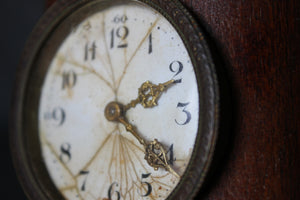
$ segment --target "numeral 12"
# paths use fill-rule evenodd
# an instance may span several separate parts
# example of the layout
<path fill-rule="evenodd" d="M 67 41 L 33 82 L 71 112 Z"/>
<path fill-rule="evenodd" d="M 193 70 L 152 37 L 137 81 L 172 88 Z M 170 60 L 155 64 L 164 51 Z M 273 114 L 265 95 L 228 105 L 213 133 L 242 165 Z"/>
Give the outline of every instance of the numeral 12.
<path fill-rule="evenodd" d="M 118 28 L 115 30 L 116 29 L 112 29 L 111 34 L 110 48 L 114 48 L 115 44 L 115 36 L 121 40 L 117 46 L 117 48 L 126 48 L 128 45 L 127 41 L 126 43 L 126 38 L 127 38 L 129 34 L 129 30 L 126 26 L 122 26 Z"/>

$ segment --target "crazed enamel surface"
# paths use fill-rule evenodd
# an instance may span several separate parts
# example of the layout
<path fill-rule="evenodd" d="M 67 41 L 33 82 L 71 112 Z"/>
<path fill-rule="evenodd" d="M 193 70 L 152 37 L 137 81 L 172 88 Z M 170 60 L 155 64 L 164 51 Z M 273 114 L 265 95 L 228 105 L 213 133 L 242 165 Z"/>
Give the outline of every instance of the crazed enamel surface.
<path fill-rule="evenodd" d="M 125 5 L 114 6 L 91 16 L 78 25 L 61 45 L 50 66 L 43 85 L 40 103 L 39 120 L 39 132 L 43 157 L 51 178 L 66 199 L 85 199 L 89 200 L 120 199 L 166 199 L 181 179 L 163 169 L 155 171 L 144 159 L 144 150 L 142 145 L 120 124 L 108 121 L 104 115 L 104 110 L 107 104 L 112 101 L 117 101 L 125 105 L 137 97 L 141 84 L 148 80 L 155 84 L 163 83 L 172 79 L 179 81 L 164 92 L 159 99 L 156 108 L 144 108 L 140 105 L 127 111 L 126 116 L 131 124 L 135 126 L 141 136 L 148 141 L 156 139 L 163 144 L 168 151 L 171 167 L 180 175 L 184 174 L 192 152 L 198 128 L 199 102 L 195 73 L 188 54 L 181 39 L 169 22 L 161 15 L 143 4 L 134 3 Z"/>

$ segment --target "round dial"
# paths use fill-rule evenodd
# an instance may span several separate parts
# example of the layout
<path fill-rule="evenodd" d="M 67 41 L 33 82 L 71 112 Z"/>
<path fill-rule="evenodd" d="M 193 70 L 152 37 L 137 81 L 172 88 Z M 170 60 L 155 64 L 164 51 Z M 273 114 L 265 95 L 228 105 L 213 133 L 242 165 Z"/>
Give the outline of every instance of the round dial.
<path fill-rule="evenodd" d="M 142 197 L 146 199 L 165 199 L 177 185 L 189 162 L 197 134 L 199 106 L 196 77 L 191 60 L 182 40 L 171 24 L 161 14 L 150 8 L 138 3 L 113 6 L 88 17 L 83 21 L 68 35 L 59 48 L 52 60 L 42 88 L 39 110 L 39 135 L 42 149 L 43 157 L 50 175 L 56 186 L 67 199 L 105 199 L 138 199 Z M 109 120 L 105 115 L 105 109 L 110 102 L 117 102 L 127 108 L 123 108 L 122 117 L 126 120 L 126 124 L 115 120 Z M 162 166 L 157 169 L 149 164 L 145 158 L 147 146 L 156 139 L 164 150 L 155 150 L 159 160 L 152 160 L 153 164 L 160 161 Z M 137 137 L 133 133 L 126 129 L 127 123 L 134 127 Z M 142 138 L 145 142 L 140 142 L 138 138 Z M 141 99 L 144 94 L 145 104 Z M 146 106 L 152 102 L 156 104 Z"/>
<path fill-rule="evenodd" d="M 51 10 L 43 22 L 49 26 L 40 26 L 43 34 L 40 40 L 35 43 L 28 56 L 29 62 L 25 62 L 27 67 L 20 82 L 19 97 L 16 109 L 16 120 L 22 125 L 17 128 L 14 141 L 19 158 L 15 161 L 17 166 L 26 176 L 23 185 L 33 199 L 77 199 L 92 200 L 161 199 L 192 198 L 203 181 L 210 163 L 215 143 L 218 120 L 218 94 L 213 65 L 201 32 L 193 20 L 177 1 L 143 1 L 127 0 L 117 1 L 95 0 L 93 1 L 63 1 Z M 38 28 L 36 34 L 40 33 Z"/>

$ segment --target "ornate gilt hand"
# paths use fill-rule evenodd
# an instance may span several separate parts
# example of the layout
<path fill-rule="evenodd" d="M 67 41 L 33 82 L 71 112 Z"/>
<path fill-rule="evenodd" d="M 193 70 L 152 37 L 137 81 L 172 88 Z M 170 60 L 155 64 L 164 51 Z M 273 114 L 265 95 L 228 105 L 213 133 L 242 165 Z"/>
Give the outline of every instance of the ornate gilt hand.
<path fill-rule="evenodd" d="M 178 177 L 180 177 L 173 169 L 168 163 L 166 152 L 166 151 L 161 143 L 156 139 L 155 139 L 149 143 L 146 144 L 146 147 L 144 144 L 145 150 L 145 159 L 148 163 L 151 166 L 156 170 L 161 167 L 168 171 L 174 175 Z"/>
<path fill-rule="evenodd" d="M 133 125 L 129 123 L 125 116 L 125 112 L 126 112 L 123 105 L 119 103 L 115 102 L 111 102 L 106 106 L 105 113 L 106 118 L 110 121 L 113 121 L 118 122 L 123 124 L 128 132 L 129 132 L 143 145 L 144 149 L 145 157 L 144 157 L 148 164 L 154 168 L 156 170 L 158 170 L 158 168 L 163 168 L 168 171 L 174 175 L 178 177 L 180 177 L 171 167 L 168 163 L 166 152 L 166 151 L 161 143 L 156 139 L 150 142 L 144 140 L 138 133 L 136 129 Z"/>
<path fill-rule="evenodd" d="M 151 108 L 157 105 L 157 101 L 163 92 L 167 90 L 166 89 L 173 84 L 177 82 L 173 79 L 164 83 L 161 83 L 157 85 L 153 84 L 149 81 L 144 82 L 140 87 L 138 90 L 138 97 L 125 106 L 124 109 L 126 111 L 131 108 L 135 107 L 136 105 L 140 103 L 144 108 Z"/>

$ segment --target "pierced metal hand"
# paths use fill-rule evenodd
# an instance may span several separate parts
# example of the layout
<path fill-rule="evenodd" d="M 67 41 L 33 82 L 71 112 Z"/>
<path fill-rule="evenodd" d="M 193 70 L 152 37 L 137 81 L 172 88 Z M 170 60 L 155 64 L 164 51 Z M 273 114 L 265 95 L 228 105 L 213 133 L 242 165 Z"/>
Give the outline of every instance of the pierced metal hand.
<path fill-rule="evenodd" d="M 108 120 L 118 122 L 123 124 L 128 132 L 130 132 L 144 147 L 145 159 L 149 165 L 153 167 L 156 170 L 161 167 L 178 177 L 180 177 L 171 167 L 168 162 L 166 151 L 161 143 L 156 140 L 158 139 L 154 139 L 154 141 L 149 142 L 144 140 L 137 132 L 135 127 L 128 122 L 125 116 L 124 106 L 122 104 L 115 102 L 111 102 L 106 106 L 105 111 L 105 115 Z"/>
<path fill-rule="evenodd" d="M 146 144 L 146 147 L 144 144 L 145 150 L 145 159 L 148 163 L 151 166 L 156 170 L 161 167 L 161 168 L 165 168 L 165 170 L 169 171 L 169 172 L 178 177 L 180 177 L 173 169 L 168 163 L 166 152 L 166 150 L 164 149 L 162 144 L 156 139 L 153 140 L 155 141 L 150 141 L 152 142 Z"/>
<path fill-rule="evenodd" d="M 144 82 L 140 87 L 138 90 L 138 97 L 125 106 L 124 109 L 126 111 L 131 108 L 135 107 L 136 105 L 140 103 L 144 108 L 151 108 L 157 105 L 157 101 L 163 92 L 171 85 L 175 83 L 177 83 L 174 79 L 171 80 L 164 83 L 161 83 L 157 85 L 153 84 L 149 81 Z"/>

